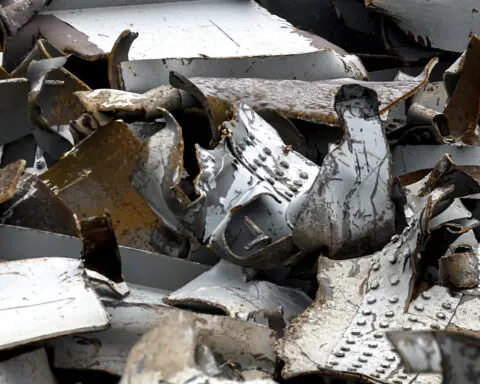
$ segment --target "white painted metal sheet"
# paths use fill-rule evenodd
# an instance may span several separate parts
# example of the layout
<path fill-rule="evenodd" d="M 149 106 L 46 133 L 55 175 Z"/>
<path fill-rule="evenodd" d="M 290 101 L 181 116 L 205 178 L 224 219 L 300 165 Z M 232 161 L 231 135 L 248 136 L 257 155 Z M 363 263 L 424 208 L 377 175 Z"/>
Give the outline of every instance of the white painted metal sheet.
<path fill-rule="evenodd" d="M 104 329 L 108 325 L 109 319 L 107 314 L 93 289 L 88 284 L 84 276 L 84 270 L 80 265 L 80 261 L 61 258 L 40 258 L 0 263 L 0 313 L 2 324 L 2 331 L 0 335 L 0 350 L 11 348 L 28 343 L 76 332 L 94 331 Z"/>
<path fill-rule="evenodd" d="M 52 14 L 88 35 L 91 41 L 105 51 L 109 52 L 120 33 L 128 28 L 140 35 L 133 44 L 130 53 L 130 60 L 180 57 L 198 57 L 205 56 L 218 57 L 285 54 L 313 52 L 317 50 L 312 44 L 312 40 L 299 33 L 291 24 L 280 18 L 272 15 L 252 0 L 235 1 L 231 0 L 200 0 L 196 1 L 174 2 L 123 6 L 111 6 L 112 2 L 108 1 L 94 8 L 83 8 L 80 2 L 76 2 L 75 9 L 51 10 L 47 7 L 43 14 Z"/>

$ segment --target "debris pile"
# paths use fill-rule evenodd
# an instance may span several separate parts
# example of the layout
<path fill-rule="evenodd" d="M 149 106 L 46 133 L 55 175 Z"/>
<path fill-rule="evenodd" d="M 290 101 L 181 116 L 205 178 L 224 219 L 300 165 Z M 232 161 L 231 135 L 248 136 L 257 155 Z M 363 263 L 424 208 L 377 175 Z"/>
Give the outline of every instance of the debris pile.
<path fill-rule="evenodd" d="M 299 29 L 266 10 L 283 4 L 249 0 L 129 1 L 16 0 L 0 2 L 3 65 L 0 69 L 0 239 L 3 249 L 0 276 L 0 308 L 4 327 L 0 340 L 0 383 L 116 383 L 227 384 L 244 381 L 253 384 L 296 383 L 305 381 L 391 384 L 476 383 L 480 345 L 480 126 L 480 17 L 473 1 L 424 3 L 420 1 L 327 1 L 335 17 L 330 26 L 382 40 L 382 52 L 350 53 L 325 39 Z"/>

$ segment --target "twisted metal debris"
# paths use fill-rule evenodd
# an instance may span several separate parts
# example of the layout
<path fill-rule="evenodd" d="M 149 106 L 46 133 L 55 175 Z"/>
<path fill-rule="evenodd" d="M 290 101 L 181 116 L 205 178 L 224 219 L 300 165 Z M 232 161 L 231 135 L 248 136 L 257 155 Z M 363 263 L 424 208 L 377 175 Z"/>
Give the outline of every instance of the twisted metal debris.
<path fill-rule="evenodd" d="M 316 1 L 323 7 L 315 23 L 323 37 L 300 30 L 263 7 L 281 14 L 288 9 L 285 2 L 213 0 L 187 1 L 34 1 L 0 1 L 1 62 L 0 73 L 0 240 L 3 252 L 0 276 L 0 308 L 3 330 L 0 336 L 0 383 L 212 383 L 291 384 L 310 380 L 388 384 L 476 383 L 480 325 L 480 157 L 478 153 L 480 108 L 480 21 L 475 2 L 419 1 Z M 302 17 L 294 23 L 304 27 L 313 13 L 294 2 Z"/>

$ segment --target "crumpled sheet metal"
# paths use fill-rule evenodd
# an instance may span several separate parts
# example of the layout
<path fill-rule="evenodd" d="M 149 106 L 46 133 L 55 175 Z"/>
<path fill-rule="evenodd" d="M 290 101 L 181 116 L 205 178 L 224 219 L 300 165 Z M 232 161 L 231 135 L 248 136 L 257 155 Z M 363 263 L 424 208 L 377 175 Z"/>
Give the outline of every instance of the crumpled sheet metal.
<path fill-rule="evenodd" d="M 170 72 L 174 71 L 188 78 L 195 77 L 201 77 L 240 78 L 244 77 L 266 79 L 275 79 L 313 81 L 341 78 L 351 78 L 365 81 L 368 77 L 368 73 L 357 56 L 340 54 L 331 49 L 325 49 L 312 52 L 295 54 L 243 57 L 217 58 L 213 57 L 187 58 L 178 59 L 173 58 L 154 60 L 145 60 L 125 61 L 120 64 L 121 77 L 126 91 L 143 93 L 157 86 L 170 84 L 169 78 Z"/>
<path fill-rule="evenodd" d="M 69 259 L 52 257 L 48 258 L 30 259 L 0 263 L 2 286 L 0 303 L 1 307 L 3 330 L 0 340 L 0 349 L 3 350 L 34 342 L 77 332 L 95 331 L 105 329 L 109 321 L 107 314 L 94 291 L 89 285 L 79 261 Z"/>
<path fill-rule="evenodd" d="M 44 349 L 38 349 L 31 352 L 26 352 L 20 355 L 0 362 L 0 384 L 8 384 L 12 383 L 19 384 L 27 384 L 31 383 L 46 384 L 51 384 L 56 383 L 56 379 L 52 372 L 51 372 L 47 355 Z"/>
<path fill-rule="evenodd" d="M 235 107 L 235 117 L 223 127 L 229 137 L 213 150 L 206 150 L 196 147 L 201 171 L 195 182 L 196 192 L 205 200 L 201 201 L 206 212 L 203 240 L 208 241 L 214 254 L 236 264 L 257 269 L 271 269 L 282 263 L 288 263 L 287 259 L 298 251 L 293 244 L 291 232 L 296 220 L 296 215 L 319 170 L 318 166 L 289 148 L 282 140 L 276 130 L 245 104 L 239 102 Z"/>
<path fill-rule="evenodd" d="M 463 61 L 461 64 L 460 75 L 457 85 L 446 106 L 444 113 L 448 120 L 451 128 L 451 135 L 459 141 L 469 145 L 480 145 L 480 139 L 477 129 L 478 122 L 480 118 L 480 75 L 478 69 L 480 62 L 480 39 L 477 35 L 473 35 L 471 39 Z M 477 16 L 479 25 L 480 29 L 480 16 Z"/>
<path fill-rule="evenodd" d="M 426 373 L 442 373 L 442 384 L 467 383 L 478 383 L 478 357 L 480 345 L 480 341 L 476 335 L 466 333 L 449 331 L 425 332 L 407 332 L 397 331 L 387 333 L 388 337 L 400 355 L 405 365 L 413 373 L 425 374 Z"/>
<path fill-rule="evenodd" d="M 407 374 L 402 367 L 398 356 L 392 351 L 392 347 L 385 337 L 385 331 L 395 330 L 462 329 L 478 333 L 480 325 L 476 314 L 479 298 L 467 292 L 458 291 L 451 293 L 447 288 L 432 284 L 425 286 L 422 282 L 421 258 L 429 256 L 421 254 L 431 232 L 432 218 L 451 204 L 456 194 L 468 193 L 468 183 L 454 185 L 455 175 L 461 174 L 445 156 L 429 176 L 415 184 L 408 186 L 406 212 L 408 225 L 400 236 L 395 235 L 384 249 L 373 255 L 351 260 L 333 261 L 323 257 L 319 258 L 318 275 L 319 288 L 316 301 L 287 328 L 285 335 L 277 344 L 277 354 L 286 362 L 282 374 L 286 379 L 310 372 L 328 373 L 389 383 L 427 383 L 422 378 Z"/>
<path fill-rule="evenodd" d="M 150 251 L 156 250 L 152 245 L 153 232 L 160 231 L 160 225 L 156 216 L 142 197 L 132 187 L 130 183 L 130 177 L 137 165 L 138 159 L 144 147 L 143 143 L 137 138 L 129 127 L 121 121 L 114 121 L 95 132 L 76 146 L 46 172 L 41 175 L 41 179 L 56 192 L 57 196 L 79 217 L 92 217 L 102 214 L 104 209 L 108 209 L 112 217 L 117 238 L 119 244 Z"/>
<path fill-rule="evenodd" d="M 293 240 L 300 249 L 307 251 L 316 251 L 323 247 L 327 247 L 330 258 L 341 259 L 359 256 L 372 252 L 386 244 L 394 233 L 395 220 L 394 207 L 391 197 L 392 180 L 389 148 L 384 135 L 382 124 L 378 115 L 378 99 L 374 91 L 358 85 L 345 85 L 339 91 L 335 100 L 335 108 L 345 130 L 344 142 L 340 145 L 332 148 L 322 164 L 321 169 L 300 211 L 293 232 Z"/>
<path fill-rule="evenodd" d="M 311 304 L 311 300 L 306 294 L 299 290 L 287 287 L 282 287 L 267 281 L 256 280 L 248 281 L 244 275 L 241 267 L 222 260 L 209 271 L 203 274 L 180 289 L 167 296 L 164 300 L 167 304 L 175 306 L 199 308 L 212 308 L 223 312 L 228 316 L 239 318 L 245 320 L 252 319 L 255 314 L 265 314 L 267 318 L 272 313 L 277 311 L 279 316 L 283 318 L 285 325 Z"/>
<path fill-rule="evenodd" d="M 194 383 L 223 383 L 228 384 L 237 382 L 223 377 L 221 369 L 217 366 L 214 355 L 208 346 L 202 343 L 200 329 L 195 323 L 205 321 L 188 312 L 178 311 L 171 311 L 164 315 L 158 326 L 143 336 L 132 349 L 127 360 L 125 370 L 120 383 L 144 384 L 160 381 L 173 384 Z M 246 381 L 259 384 L 274 383 L 271 379 Z"/>
<path fill-rule="evenodd" d="M 398 23 L 399 27 L 413 39 L 425 47 L 434 48 L 455 52 L 461 52 L 466 48 L 467 42 L 471 35 L 480 32 L 480 19 L 477 0 L 458 0 L 453 8 L 450 0 L 441 0 L 433 2 L 414 0 L 405 0 L 401 2 L 394 0 L 364 0 L 367 6 L 378 9 L 381 13 L 391 17 Z"/>
<path fill-rule="evenodd" d="M 424 71 L 413 80 L 409 80 L 394 82 L 372 82 L 347 79 L 329 80 L 310 82 L 295 80 L 274 80 L 243 78 L 239 79 L 225 78 L 186 78 L 177 73 L 172 73 L 170 79 L 171 84 L 190 93 L 198 98 L 199 93 L 203 96 L 201 101 L 205 104 L 205 99 L 213 111 L 217 111 L 223 103 L 235 103 L 241 101 L 249 105 L 255 110 L 274 110 L 282 113 L 288 117 L 319 123 L 338 126 L 339 120 L 334 108 L 334 98 L 339 89 L 345 84 L 359 84 L 377 91 L 380 107 L 380 114 L 383 114 L 409 97 L 427 84 L 431 70 L 438 60 L 434 59 L 426 67 Z"/>
<path fill-rule="evenodd" d="M 26 23 L 47 4 L 52 0 L 17 0 L 9 3 L 11 4 L 3 5 L 0 9 L 0 19 L 6 31 L 9 35 L 13 35 Z"/>
<path fill-rule="evenodd" d="M 131 285 L 132 294 L 122 301 L 104 298 L 103 303 L 111 318 L 111 326 L 108 330 L 87 334 L 68 336 L 51 341 L 47 344 L 55 348 L 55 355 L 54 366 L 58 368 L 69 368 L 84 369 L 93 368 L 109 371 L 121 375 L 124 370 L 126 360 L 131 349 L 141 336 L 156 327 L 167 313 L 181 311 L 161 303 L 161 292 Z M 216 316 L 197 314 L 203 321 L 198 324 L 201 342 L 210 347 L 222 362 L 231 362 L 239 367 L 243 375 L 258 373 L 267 376 L 271 376 L 275 373 L 276 361 L 276 356 L 274 352 L 274 332 L 268 328 L 257 324 L 223 316 Z"/>

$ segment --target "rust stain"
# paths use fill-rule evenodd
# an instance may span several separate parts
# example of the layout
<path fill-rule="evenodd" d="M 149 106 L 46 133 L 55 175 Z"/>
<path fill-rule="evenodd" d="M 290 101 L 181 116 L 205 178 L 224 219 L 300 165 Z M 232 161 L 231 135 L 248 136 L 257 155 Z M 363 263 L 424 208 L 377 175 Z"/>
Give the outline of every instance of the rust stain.
<path fill-rule="evenodd" d="M 16 191 L 17 187 L 25 168 L 26 164 L 26 160 L 18 160 L 14 162 L 9 164 L 0 171 L 0 204 L 5 202 L 12 198 Z"/>

